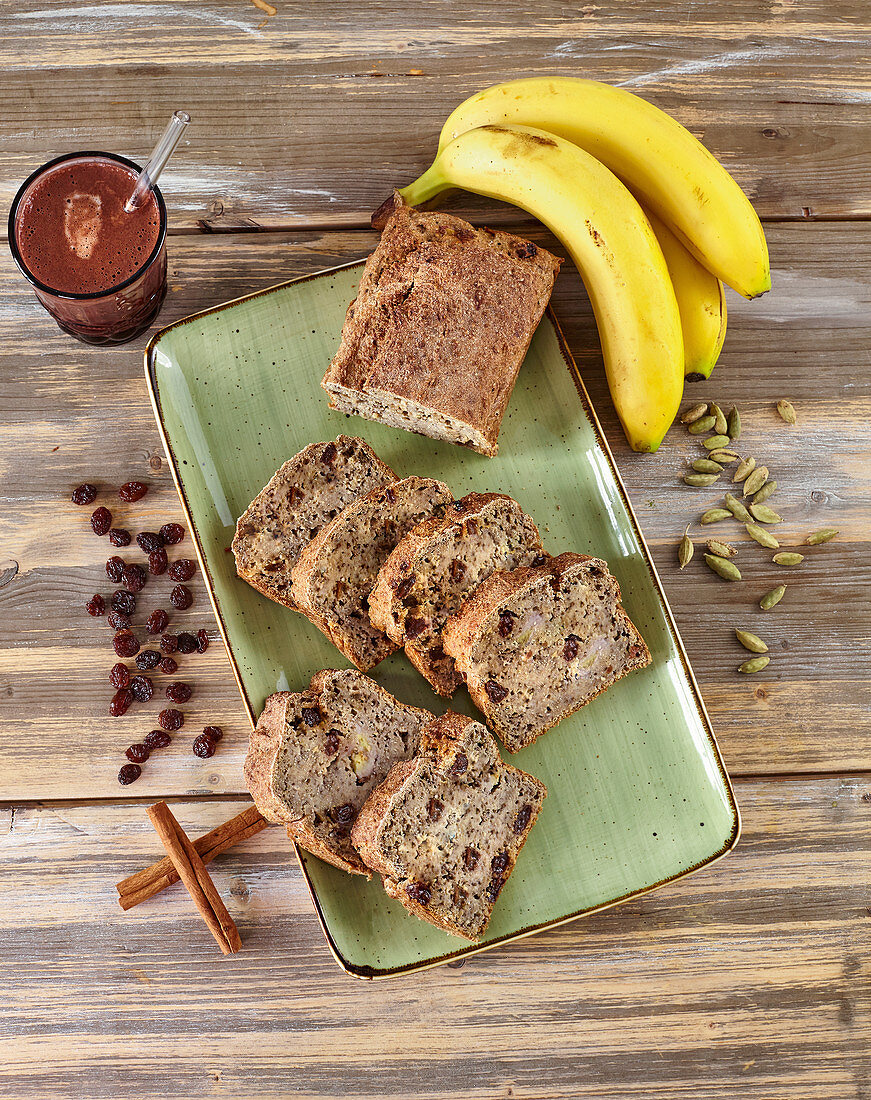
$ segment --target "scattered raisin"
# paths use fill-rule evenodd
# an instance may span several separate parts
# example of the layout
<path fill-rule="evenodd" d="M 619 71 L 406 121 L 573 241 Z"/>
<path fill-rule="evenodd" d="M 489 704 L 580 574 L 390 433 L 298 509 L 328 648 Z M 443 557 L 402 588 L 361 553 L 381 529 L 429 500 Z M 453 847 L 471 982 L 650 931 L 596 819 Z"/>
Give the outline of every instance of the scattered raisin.
<path fill-rule="evenodd" d="M 496 875 L 503 875 L 508 867 L 509 863 L 509 857 L 507 852 L 502 852 L 493 857 L 491 864 L 491 868 L 495 876 Z"/>
<path fill-rule="evenodd" d="M 223 731 L 221 727 L 213 726 L 207 726 L 202 730 L 203 735 L 210 737 L 213 741 L 217 742 L 221 740 L 223 736 Z"/>
<path fill-rule="evenodd" d="M 180 653 L 185 654 L 189 654 L 195 652 L 197 648 L 197 640 L 195 636 L 188 632 L 182 632 L 177 637 L 177 648 Z"/>
<path fill-rule="evenodd" d="M 513 631 L 516 615 L 507 609 L 502 609 L 499 613 L 498 633 L 502 637 L 507 637 Z"/>
<path fill-rule="evenodd" d="M 111 600 L 112 609 L 123 615 L 130 616 L 135 612 L 136 606 L 136 600 L 134 595 L 128 592 L 121 590 L 117 590 L 113 594 Z"/>
<path fill-rule="evenodd" d="M 149 554 L 148 563 L 149 571 L 152 575 L 159 576 L 165 573 L 168 567 L 168 558 L 165 550 L 161 548 Z"/>
<path fill-rule="evenodd" d="M 118 780 L 121 785 L 128 785 L 134 782 L 141 776 L 142 770 L 139 764 L 129 763 L 121 767 L 118 774 Z"/>
<path fill-rule="evenodd" d="M 125 714 L 134 700 L 134 696 L 132 692 L 128 687 L 117 690 L 109 704 L 108 712 L 111 717 L 119 717 Z"/>
<path fill-rule="evenodd" d="M 575 659 L 578 656 L 580 639 L 575 634 L 569 634 L 565 640 L 563 651 L 564 659 L 568 661 Z"/>
<path fill-rule="evenodd" d="M 519 811 L 513 824 L 514 832 L 518 834 L 523 832 L 530 820 L 532 813 L 532 806 L 526 803 Z"/>
<path fill-rule="evenodd" d="M 176 652 L 178 648 L 178 636 L 171 634 L 164 634 L 161 638 L 160 647 L 163 652 L 167 654 L 171 654 Z"/>
<path fill-rule="evenodd" d="M 166 656 L 160 660 L 158 667 L 160 671 L 166 674 L 172 674 L 176 672 L 178 668 L 178 664 L 172 657 Z"/>
<path fill-rule="evenodd" d="M 106 573 L 108 578 L 115 584 L 119 584 L 123 578 L 123 573 L 125 566 L 125 562 L 120 557 L 112 556 L 106 561 Z"/>
<path fill-rule="evenodd" d="M 338 750 L 340 740 L 338 735 L 332 730 L 325 739 L 324 744 L 324 751 L 329 755 L 334 755 Z"/>
<path fill-rule="evenodd" d="M 109 532 L 109 540 L 111 544 L 117 547 L 124 547 L 129 545 L 131 541 L 130 533 L 125 529 L 111 529 Z"/>
<path fill-rule="evenodd" d="M 130 620 L 128 616 L 115 610 L 111 610 L 107 618 L 107 623 L 115 632 L 128 628 L 130 624 Z"/>
<path fill-rule="evenodd" d="M 154 689 L 153 682 L 149 677 L 143 676 L 134 676 L 131 680 L 130 685 L 130 689 L 133 693 L 134 699 L 138 702 L 148 702 L 153 697 Z"/>
<path fill-rule="evenodd" d="M 325 464 L 332 464 L 335 460 L 337 456 L 337 450 L 333 442 L 327 443 L 327 445 L 321 455 L 321 462 Z"/>
<path fill-rule="evenodd" d="M 628 657 L 632 659 L 638 658 L 642 654 L 643 650 L 641 646 L 637 644 L 634 644 L 628 648 Z"/>
<path fill-rule="evenodd" d="M 119 497 L 126 502 L 135 502 L 143 498 L 148 491 L 148 485 L 139 481 L 130 481 L 121 486 L 118 491 Z"/>
<path fill-rule="evenodd" d="M 166 686 L 165 692 L 166 696 L 170 701 L 178 704 L 182 704 L 188 701 L 191 697 L 193 692 L 191 688 L 188 684 L 181 682 L 174 682 Z"/>
<path fill-rule="evenodd" d="M 196 563 L 190 559 L 183 558 L 175 561 L 169 566 L 169 574 L 172 579 L 179 582 L 184 582 L 189 580 L 194 576 L 196 569 Z"/>
<path fill-rule="evenodd" d="M 414 584 L 415 579 L 415 575 L 411 574 L 399 582 L 394 589 L 395 597 L 399 600 L 404 600 L 409 594 Z"/>
<path fill-rule="evenodd" d="M 201 758 L 208 758 L 214 755 L 217 745 L 212 739 L 201 734 L 194 739 L 192 747 L 193 754 Z"/>
<path fill-rule="evenodd" d="M 332 816 L 337 823 L 344 826 L 350 825 L 353 821 L 356 815 L 354 807 L 350 804 L 345 804 L 335 808 L 332 812 Z"/>
<path fill-rule="evenodd" d="M 144 740 L 144 747 L 149 750 L 166 747 L 171 743 L 172 739 L 168 733 L 161 729 L 152 729 L 146 736 Z"/>
<path fill-rule="evenodd" d="M 432 896 L 430 888 L 421 883 L 413 882 L 406 884 L 406 892 L 410 898 L 423 906 L 429 905 Z"/>
<path fill-rule="evenodd" d="M 498 897 L 505 880 L 502 876 L 495 876 L 487 886 L 485 892 L 487 899 L 493 904 Z"/>
<path fill-rule="evenodd" d="M 114 665 L 110 671 L 109 678 L 109 683 L 117 689 L 126 688 L 130 686 L 130 676 L 128 667 L 124 664 L 119 662 Z"/>
<path fill-rule="evenodd" d="M 169 598 L 172 605 L 179 610 L 183 610 L 190 607 L 193 601 L 193 597 L 191 592 L 186 586 L 179 584 L 174 587 L 171 592 Z"/>
<path fill-rule="evenodd" d="M 508 689 L 501 685 L 493 679 L 489 679 L 484 685 L 485 691 L 489 699 L 494 703 L 500 703 L 508 696 Z"/>
<path fill-rule="evenodd" d="M 196 639 L 197 637 L 197 652 L 201 654 L 207 650 L 209 645 L 209 638 L 206 630 L 201 629 L 197 631 Z"/>
<path fill-rule="evenodd" d="M 472 847 L 466 847 L 463 854 L 463 859 L 464 867 L 468 870 L 474 869 L 478 864 L 480 857 L 480 852 L 476 849 Z"/>
<path fill-rule="evenodd" d="M 450 566 L 450 576 L 455 581 L 461 581 L 465 575 L 468 567 L 458 559 L 452 559 Z"/>
<path fill-rule="evenodd" d="M 183 541 L 185 533 L 183 527 L 177 523 L 169 523 L 164 525 L 160 529 L 159 534 L 165 545 L 175 545 Z"/>
<path fill-rule="evenodd" d="M 91 525 L 94 533 L 101 537 L 105 535 L 110 530 L 112 522 L 112 513 L 106 508 L 101 506 L 92 513 L 91 520 Z"/>
<path fill-rule="evenodd" d="M 136 542 L 145 554 L 150 554 L 163 548 L 164 542 L 161 536 L 156 533 L 147 531 L 139 533 L 136 537 Z"/>
<path fill-rule="evenodd" d="M 412 639 L 422 633 L 426 626 L 426 621 L 423 619 L 407 615 L 404 626 L 405 634 L 408 639 Z"/>
<path fill-rule="evenodd" d="M 450 769 L 450 774 L 458 776 L 464 774 L 468 769 L 468 759 L 465 753 L 458 752 Z"/>
<path fill-rule="evenodd" d="M 123 583 L 128 592 L 137 593 L 141 591 L 147 580 L 147 574 L 141 565 L 134 563 L 130 563 L 124 566 Z"/>
<path fill-rule="evenodd" d="M 302 716 L 305 723 L 308 727 L 313 727 L 318 725 L 321 720 L 321 714 L 318 708 L 304 708 L 302 710 Z"/>
<path fill-rule="evenodd" d="M 135 665 L 141 670 L 150 670 L 156 667 L 160 663 L 161 655 L 159 651 L 152 649 L 144 649 L 135 656 Z"/>
<path fill-rule="evenodd" d="M 113 639 L 113 646 L 117 655 L 123 658 L 129 658 L 133 657 L 138 653 L 140 646 L 138 641 L 134 634 L 129 630 L 125 629 L 118 632 Z"/>
<path fill-rule="evenodd" d="M 431 797 L 428 802 L 427 809 L 428 820 L 433 822 L 438 820 L 444 808 L 443 802 L 435 797 Z"/>
<path fill-rule="evenodd" d="M 184 715 L 176 709 L 163 709 L 158 716 L 158 723 L 163 730 L 172 731 L 177 731 L 184 723 Z"/>
<path fill-rule="evenodd" d="M 83 483 L 74 490 L 71 497 L 72 502 L 77 505 L 82 506 L 90 505 L 97 497 L 97 491 L 96 487 L 88 483 Z"/>
<path fill-rule="evenodd" d="M 145 744 L 141 743 L 135 743 L 127 748 L 125 754 L 128 759 L 135 764 L 141 764 L 148 760 L 150 753 Z"/>
<path fill-rule="evenodd" d="M 89 615 L 97 617 L 102 616 L 105 612 L 105 601 L 101 594 L 95 594 L 85 605 Z"/>
<path fill-rule="evenodd" d="M 542 566 L 548 561 L 549 555 L 542 553 L 537 555 L 533 558 L 531 562 L 531 566 L 536 568 Z"/>
<path fill-rule="evenodd" d="M 157 609 L 151 613 L 146 623 L 146 629 L 149 634 L 154 635 L 163 633 L 166 629 L 170 619 L 164 609 Z"/>

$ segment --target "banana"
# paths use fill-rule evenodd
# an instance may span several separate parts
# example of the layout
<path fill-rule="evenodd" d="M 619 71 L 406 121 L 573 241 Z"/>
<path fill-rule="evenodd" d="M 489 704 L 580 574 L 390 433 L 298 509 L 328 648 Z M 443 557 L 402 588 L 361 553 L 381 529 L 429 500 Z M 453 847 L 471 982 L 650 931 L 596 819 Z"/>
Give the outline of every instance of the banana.
<path fill-rule="evenodd" d="M 491 123 L 527 125 L 551 132 L 579 145 L 613 171 L 646 207 L 665 221 L 707 269 L 743 296 L 750 299 L 771 289 L 767 244 L 757 214 L 737 183 L 706 148 L 677 121 L 653 105 L 627 91 L 591 80 L 560 77 L 521 79 L 484 89 L 461 104 L 448 118 L 441 132 L 439 150 L 464 131 Z"/>
<path fill-rule="evenodd" d="M 678 305 L 662 252 L 647 219 L 633 197 L 612 173 L 588 153 L 564 139 L 527 126 L 488 125 L 465 132 L 444 147 L 428 170 L 417 180 L 399 192 L 408 203 L 419 206 L 448 188 L 460 188 L 517 205 L 545 223 L 565 245 L 585 282 L 597 322 L 609 386 L 619 418 L 633 451 L 656 451 L 675 416 L 682 396 L 684 353 Z"/>
<path fill-rule="evenodd" d="M 679 309 L 684 345 L 684 371 L 686 379 L 693 381 L 709 377 L 722 349 L 726 331 L 727 311 L 723 286 L 719 279 L 702 266 L 662 221 L 648 210 L 647 215 L 662 250 L 674 289 Z"/>

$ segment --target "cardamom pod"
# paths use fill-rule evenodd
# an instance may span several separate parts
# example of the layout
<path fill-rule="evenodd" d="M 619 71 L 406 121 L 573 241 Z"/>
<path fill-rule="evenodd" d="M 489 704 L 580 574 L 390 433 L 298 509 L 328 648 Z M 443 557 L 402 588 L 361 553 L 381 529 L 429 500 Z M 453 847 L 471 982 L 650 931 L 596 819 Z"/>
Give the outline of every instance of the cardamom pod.
<path fill-rule="evenodd" d="M 685 484 L 695 487 L 708 487 L 718 480 L 719 474 L 715 473 L 693 473 L 684 475 L 683 480 Z"/>
<path fill-rule="evenodd" d="M 753 496 L 765 483 L 768 479 L 769 472 L 768 468 L 764 466 L 760 466 L 753 470 L 744 482 L 743 491 L 743 497 Z"/>
<path fill-rule="evenodd" d="M 714 428 L 716 433 L 724 435 L 728 434 L 728 429 L 726 417 L 719 405 L 715 403 L 711 403 L 709 407 L 709 412 L 714 416 L 715 420 Z"/>
<path fill-rule="evenodd" d="M 698 458 L 692 462 L 692 469 L 699 473 L 714 473 L 718 474 L 722 472 L 723 467 L 717 462 L 709 458 Z"/>
<path fill-rule="evenodd" d="M 709 539 L 706 543 L 709 552 L 719 557 L 728 558 L 735 556 L 738 552 L 737 548 L 730 544 L 714 539 Z"/>
<path fill-rule="evenodd" d="M 780 545 L 778 541 L 770 532 L 754 523 L 750 522 L 745 525 L 748 534 L 759 544 L 767 548 L 775 549 L 779 549 Z"/>
<path fill-rule="evenodd" d="M 785 422 L 794 426 L 797 422 L 796 412 L 794 407 L 787 399 L 782 399 L 777 402 L 776 408 L 778 413 Z"/>
<path fill-rule="evenodd" d="M 740 438 L 741 432 L 741 425 L 740 416 L 737 407 L 733 406 L 728 414 L 727 425 L 727 433 L 733 442 Z"/>
<path fill-rule="evenodd" d="M 694 545 L 688 534 L 689 524 L 679 544 L 678 553 L 678 558 L 681 571 L 691 560 L 694 553 Z"/>
<path fill-rule="evenodd" d="M 755 468 L 756 464 L 755 458 L 751 457 L 747 457 L 741 461 L 732 478 L 732 482 L 743 482 Z"/>
<path fill-rule="evenodd" d="M 703 558 L 710 568 L 722 578 L 731 581 L 740 581 L 742 578 L 740 571 L 731 561 L 712 554 L 706 553 Z"/>
<path fill-rule="evenodd" d="M 732 517 L 732 513 L 726 509 L 722 508 L 712 508 L 702 514 L 699 521 L 702 525 L 706 525 L 724 520 Z"/>
<path fill-rule="evenodd" d="M 803 554 L 795 552 L 782 552 L 774 555 L 772 560 L 777 564 L 783 566 L 794 566 L 799 564 L 805 559 Z"/>
<path fill-rule="evenodd" d="M 695 435 L 704 433 L 714 427 L 715 419 L 714 415 L 706 415 L 688 425 L 688 429 L 689 433 Z"/>
<path fill-rule="evenodd" d="M 779 603 L 785 594 L 786 589 L 786 585 L 781 585 L 772 589 L 765 594 L 760 601 L 760 608 L 766 611 L 771 609 Z"/>
<path fill-rule="evenodd" d="M 689 424 L 696 421 L 708 412 L 708 404 L 697 404 L 686 409 L 680 416 L 680 422 L 684 424 Z"/>
<path fill-rule="evenodd" d="M 775 491 L 778 483 L 774 480 L 769 480 L 753 495 L 753 503 L 760 504 L 769 498 Z"/>
<path fill-rule="evenodd" d="M 766 505 L 762 504 L 750 503 L 750 511 L 753 517 L 761 523 L 770 524 L 777 524 L 782 522 L 782 517 Z"/>
<path fill-rule="evenodd" d="M 767 653 L 769 648 L 758 636 L 750 632 L 736 628 L 735 632 L 737 639 L 742 646 L 749 651 L 758 654 Z"/>
<path fill-rule="evenodd" d="M 741 664 L 738 668 L 739 672 L 745 674 L 753 674 L 763 670 L 769 664 L 770 660 L 769 656 L 765 655 L 761 655 L 750 659 Z"/>
<path fill-rule="evenodd" d="M 743 503 L 730 493 L 726 493 L 724 500 L 726 507 L 734 517 L 743 523 L 752 522 L 752 517 Z"/>
<path fill-rule="evenodd" d="M 727 465 L 738 460 L 739 456 L 735 452 L 728 450 L 715 449 L 709 453 L 709 457 L 715 461 L 724 465 Z"/>
<path fill-rule="evenodd" d="M 710 451 L 717 449 L 721 449 L 727 446 L 729 442 L 728 436 L 719 434 L 718 435 L 714 435 L 703 441 L 703 444 L 706 449 Z"/>
<path fill-rule="evenodd" d="M 804 540 L 806 545 L 818 545 L 830 541 L 836 537 L 839 533 L 838 529 L 826 528 L 812 533 Z"/>

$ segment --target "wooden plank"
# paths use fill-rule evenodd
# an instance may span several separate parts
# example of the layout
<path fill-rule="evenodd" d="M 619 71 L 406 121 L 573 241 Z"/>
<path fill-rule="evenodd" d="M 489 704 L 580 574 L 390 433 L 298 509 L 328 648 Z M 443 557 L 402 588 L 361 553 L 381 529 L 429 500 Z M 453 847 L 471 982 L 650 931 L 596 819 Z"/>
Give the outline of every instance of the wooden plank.
<path fill-rule="evenodd" d="M 700 557 L 681 575 L 674 547 L 684 527 L 723 492 L 688 489 L 678 480 L 683 461 L 697 449 L 682 429 L 675 429 L 657 456 L 634 455 L 627 449 L 607 396 L 592 316 L 579 281 L 569 266 L 558 281 L 555 305 L 599 411 L 668 594 L 729 767 L 738 774 L 870 768 L 867 725 L 871 612 L 868 557 L 869 491 L 869 290 L 864 274 L 871 266 L 871 227 L 860 224 L 770 226 L 776 290 L 755 304 L 730 299 L 730 326 L 722 362 L 709 383 L 695 383 L 688 392 L 740 406 L 745 426 L 741 446 L 769 464 L 781 487 L 772 502 L 784 513 L 785 544 L 820 526 L 837 526 L 844 532 L 838 541 L 811 550 L 800 570 L 780 570 L 731 523 L 693 532 L 738 537 L 745 583 L 730 585 L 709 574 Z M 0 252 L 0 312 L 9 333 L 4 353 L 0 465 L 6 507 L 0 557 L 18 562 L 19 573 L 0 590 L 0 722 L 16 735 L 0 741 L 0 797 L 111 797 L 120 793 L 115 779 L 124 748 L 153 727 L 158 701 L 109 720 L 107 671 L 114 661 L 105 620 L 89 619 L 82 605 L 96 591 L 111 593 L 102 564 L 111 550 L 88 529 L 88 510 L 66 504 L 71 487 L 87 478 L 112 487 L 134 476 L 148 479 L 153 489 L 140 504 L 117 509 L 118 521 L 140 531 L 181 516 L 142 382 L 140 354 L 144 339 L 119 350 L 89 349 L 56 332 Z M 170 242 L 171 292 L 160 323 L 287 278 L 366 254 L 376 238 L 367 232 L 179 237 Z M 175 746 L 150 762 L 134 793 L 154 797 L 195 792 L 240 793 L 247 724 L 222 648 L 216 643 L 205 656 L 181 658 L 178 676 L 196 686 L 189 719 Z M 763 634 L 774 657 L 765 675 L 745 679 L 734 671 L 744 655 L 732 636 L 735 625 Z M 203 762 L 189 754 L 190 739 L 208 722 L 228 730 L 218 756 Z M 173 628 L 215 626 L 198 577 L 193 609 L 175 616 Z M 790 587 L 782 605 L 766 615 L 756 605 L 763 592 L 783 579 Z M 795 401 L 801 424 L 788 429 L 772 410 L 780 395 Z M 170 586 L 166 577 L 150 582 L 142 607 L 164 605 Z M 546 244 L 550 239 L 530 226 L 530 235 Z"/>
<path fill-rule="evenodd" d="M 862 216 L 871 212 L 868 149 L 867 6 L 842 3 L 836 13 L 818 0 L 797 0 L 762 12 L 758 5 L 736 2 L 712 13 L 702 2 L 658 4 L 654 13 L 642 0 L 588 5 L 574 12 L 552 1 L 537 5 L 534 21 L 520 0 L 497 5 L 481 0 L 459 6 L 447 0 L 431 0 L 424 14 L 414 6 L 386 6 L 362 18 L 334 0 L 312 7 L 282 4 L 272 19 L 252 4 L 215 0 L 206 11 L 189 0 L 105 5 L 48 0 L 37 7 L 9 11 L 0 28 L 0 128 L 6 164 L 0 180 L 0 202 L 7 206 L 20 181 L 51 154 L 82 148 L 105 148 L 142 158 L 175 108 L 185 106 L 196 122 L 162 180 L 176 228 L 359 224 L 393 187 L 409 181 L 429 163 L 440 126 L 455 104 L 479 88 L 515 75 L 579 74 L 626 86 L 675 114 L 733 171 L 765 217 Z M 82 87 L 102 110 L 81 112 Z M 233 93 L 226 94 L 230 65 Z"/>
<path fill-rule="evenodd" d="M 868 778 L 740 782 L 737 791 L 744 818 L 743 839 L 732 856 L 686 880 L 615 909 L 470 959 L 459 969 L 443 967 L 398 980 L 362 986 L 341 972 L 329 955 L 281 829 L 272 828 L 212 863 L 211 873 L 244 939 L 241 955 L 223 960 L 179 885 L 125 915 L 118 907 L 113 883 L 162 853 L 141 804 L 21 807 L 3 810 L 0 926 L 7 965 L 0 1016 L 4 1045 L 0 1090 L 6 1098 L 230 1095 L 254 1098 L 303 1096 L 529 1098 L 660 1096 L 709 1100 L 729 1094 L 751 1100 L 797 1096 L 826 1100 L 863 1095 L 867 1082 L 871 980 L 867 954 L 868 815 L 871 797 Z M 172 805 L 184 827 L 195 836 L 238 811 L 240 803 L 213 800 Z"/>

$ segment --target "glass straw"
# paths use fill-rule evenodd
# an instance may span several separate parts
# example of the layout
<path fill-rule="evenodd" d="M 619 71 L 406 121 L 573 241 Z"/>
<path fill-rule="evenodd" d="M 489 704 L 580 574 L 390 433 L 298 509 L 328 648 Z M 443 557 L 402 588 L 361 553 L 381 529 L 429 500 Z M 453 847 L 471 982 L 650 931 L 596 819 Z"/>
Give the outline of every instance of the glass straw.
<path fill-rule="evenodd" d="M 132 193 L 125 206 L 125 211 L 129 213 L 138 208 L 147 192 L 156 181 L 180 141 L 181 137 L 191 120 L 190 115 L 184 111 L 176 111 L 139 175 Z"/>

